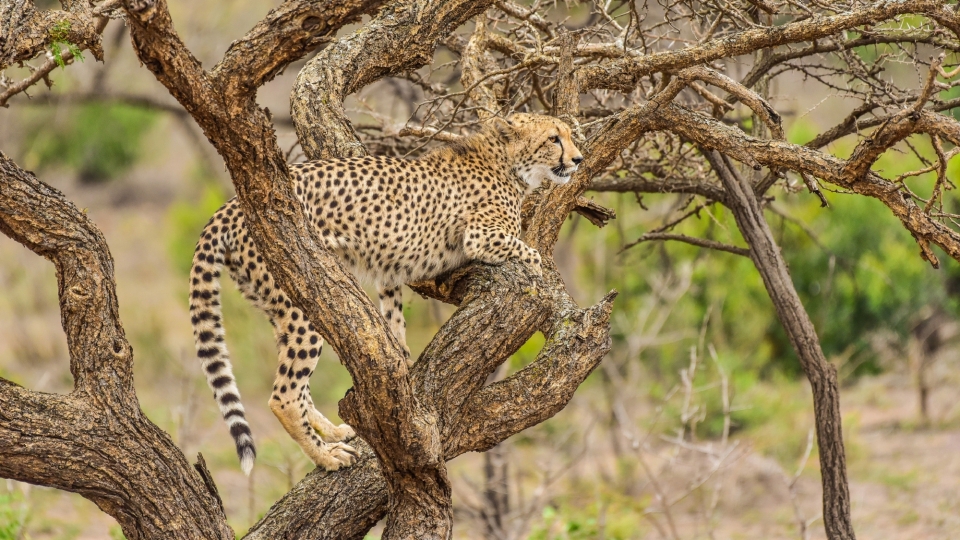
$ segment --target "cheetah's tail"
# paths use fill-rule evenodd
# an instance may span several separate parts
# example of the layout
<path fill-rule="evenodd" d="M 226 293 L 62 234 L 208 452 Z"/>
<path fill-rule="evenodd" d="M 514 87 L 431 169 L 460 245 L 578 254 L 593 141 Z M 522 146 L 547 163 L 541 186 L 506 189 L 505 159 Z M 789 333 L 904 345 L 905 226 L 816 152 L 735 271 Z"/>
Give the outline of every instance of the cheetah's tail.
<path fill-rule="evenodd" d="M 234 240 L 226 226 L 227 211 L 231 209 L 229 201 L 214 216 L 204 229 L 199 240 L 194 254 L 190 288 L 190 311 L 197 353 L 210 386 L 235 443 L 242 470 L 249 476 L 252 469 L 256 454 L 251 432 L 240 398 L 240 394 L 233 374 L 224 336 L 220 298 L 220 271 L 224 264 L 226 254 Z"/>

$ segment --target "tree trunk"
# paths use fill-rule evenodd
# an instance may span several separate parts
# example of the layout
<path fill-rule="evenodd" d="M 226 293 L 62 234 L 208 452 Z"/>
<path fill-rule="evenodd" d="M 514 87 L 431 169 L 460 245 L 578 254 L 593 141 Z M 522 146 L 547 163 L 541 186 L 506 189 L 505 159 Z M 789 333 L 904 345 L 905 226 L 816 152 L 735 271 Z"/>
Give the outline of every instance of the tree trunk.
<path fill-rule="evenodd" d="M 779 318 L 799 358 L 813 391 L 815 419 L 823 488 L 823 515 L 827 536 L 832 540 L 853 540 L 855 536 L 852 524 L 849 492 L 845 461 L 837 375 L 835 367 L 825 359 L 814 326 L 802 304 L 793 284 L 788 270 L 751 185 L 736 171 L 725 156 L 715 151 L 706 151 L 709 160 L 721 179 L 728 195 L 725 203 L 732 211 L 739 229 L 750 248 L 750 256 L 759 272 Z"/>

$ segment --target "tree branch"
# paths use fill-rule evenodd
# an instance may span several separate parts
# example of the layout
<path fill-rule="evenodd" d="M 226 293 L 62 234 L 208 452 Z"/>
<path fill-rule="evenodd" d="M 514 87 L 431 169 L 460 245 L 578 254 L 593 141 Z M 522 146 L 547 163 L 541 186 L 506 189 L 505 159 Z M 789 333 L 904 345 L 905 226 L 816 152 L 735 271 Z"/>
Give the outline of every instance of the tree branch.
<path fill-rule="evenodd" d="M 850 182 L 855 182 L 863 177 L 880 155 L 897 143 L 912 134 L 920 117 L 920 112 L 931 96 L 937 85 L 936 77 L 945 55 L 941 55 L 932 61 L 925 83 L 919 97 L 912 106 L 893 116 L 887 121 L 869 137 L 863 140 L 855 149 L 842 170 L 842 174 L 848 178 Z"/>
<path fill-rule="evenodd" d="M 0 94 L 0 107 L 7 107 L 8 99 L 26 90 L 41 80 L 51 84 L 47 78 L 53 69 L 72 63 L 75 57 L 72 50 L 62 51 L 62 47 L 66 42 L 74 45 L 80 50 L 89 50 L 97 60 L 103 61 L 103 52 L 101 44 L 101 35 L 108 21 L 106 17 L 93 15 L 89 7 L 82 3 L 71 4 L 71 11 L 57 11 L 53 10 L 37 12 L 31 3 L 24 0 L 18 2 L 3 2 L 0 6 L 0 72 L 13 63 L 29 60 L 53 47 L 61 50 L 60 61 L 52 57 L 23 80 L 8 86 Z"/>
<path fill-rule="evenodd" d="M 98 61 L 103 59 L 100 34 L 103 30 L 96 28 L 100 23 L 85 3 L 79 2 L 66 11 L 56 10 L 36 10 L 32 2 L 25 0 L 3 2 L 0 7 L 0 71 L 15 63 L 27 61 L 45 52 L 54 41 L 68 42 L 84 50 L 89 50 Z"/>
<path fill-rule="evenodd" d="M 739 130 L 707 117 L 671 104 L 656 110 L 656 118 L 649 120 L 659 129 L 671 131 L 708 149 L 715 149 L 738 159 L 742 157 L 769 167 L 800 171 L 856 193 L 876 198 L 885 204 L 918 241 L 928 241 L 940 246 L 954 259 L 960 261 L 960 234 L 927 215 L 909 198 L 904 196 L 897 185 L 870 172 L 855 182 L 842 172 L 847 162 L 810 148 L 779 141 L 756 139 Z M 917 131 L 938 129 L 942 135 L 953 142 L 949 134 L 956 138 L 960 133 L 960 126 L 935 113 L 922 111 L 917 122 Z"/>
<path fill-rule="evenodd" d="M 675 193 L 699 195 L 708 199 L 722 202 L 726 195 L 725 191 L 718 186 L 707 182 L 701 178 L 662 179 L 658 178 L 650 179 L 638 175 L 638 177 L 607 177 L 593 180 L 587 189 L 590 191 L 628 193 Z"/>
<path fill-rule="evenodd" d="M 586 66 L 578 69 L 578 75 L 583 89 L 612 89 L 630 91 L 636 88 L 641 78 L 655 72 L 674 71 L 720 59 L 743 55 L 765 48 L 818 39 L 855 27 L 887 20 L 896 16 L 911 13 L 921 13 L 937 10 L 941 3 L 935 0 L 906 0 L 902 2 L 882 2 L 845 14 L 828 17 L 815 15 L 803 21 L 791 23 L 778 27 L 759 27 L 744 31 L 732 36 L 715 39 L 699 45 L 677 50 L 621 59 L 606 64 Z"/>
<path fill-rule="evenodd" d="M 695 66 L 680 71 L 676 75 L 686 81 L 695 80 L 700 80 L 724 90 L 753 111 L 768 127 L 774 138 L 778 140 L 785 140 L 780 116 L 769 103 L 753 91 L 730 78 L 712 69 L 702 66 Z"/>
<path fill-rule="evenodd" d="M 680 234 L 652 232 L 642 235 L 634 241 L 624 246 L 619 252 L 622 252 L 641 243 L 652 241 L 677 241 L 709 249 L 727 252 L 748 257 L 750 256 L 750 250 L 745 248 L 725 244 L 713 240 L 687 236 Z"/>
<path fill-rule="evenodd" d="M 320 53 L 301 70 L 291 96 L 291 111 L 304 152 L 310 159 L 364 155 L 366 151 L 355 134 L 343 108 L 343 101 L 346 96 L 381 78 L 417 69 L 429 62 L 439 41 L 453 30 L 491 5 L 494 0 L 456 0 L 441 2 L 435 0 L 421 3 L 398 4 L 388 9 L 353 35 L 346 36 Z"/>
<path fill-rule="evenodd" d="M 232 43 L 221 60 L 210 72 L 229 95 L 243 98 L 255 93 L 260 86 L 271 80 L 291 63 L 307 55 L 321 45 L 332 41 L 337 31 L 344 26 L 357 21 L 361 15 L 373 13 L 383 4 L 385 0 L 286 0 L 273 10 L 242 38 Z"/>
<path fill-rule="evenodd" d="M 598 304 L 586 310 L 580 310 L 565 293 L 557 302 L 566 306 L 556 305 L 550 327 L 544 331 L 546 343 L 534 362 L 510 377 L 476 392 L 463 406 L 463 422 L 456 424 L 456 431 L 446 440 L 457 445 L 450 453 L 458 454 L 468 451 L 486 451 L 510 436 L 550 418 L 564 408 L 579 386 L 600 362 L 610 348 L 609 319 L 616 292 L 611 292 Z"/>
<path fill-rule="evenodd" d="M 66 333 L 75 390 L 66 396 L 34 392 L 0 379 L 0 476 L 79 493 L 118 520 L 127 538 L 234 538 L 219 503 L 167 435 L 141 413 L 134 389 L 132 351 L 119 321 L 112 259 L 102 234 L 78 208 L 0 153 L 0 231 L 53 262 L 57 272 L 63 329 Z"/>

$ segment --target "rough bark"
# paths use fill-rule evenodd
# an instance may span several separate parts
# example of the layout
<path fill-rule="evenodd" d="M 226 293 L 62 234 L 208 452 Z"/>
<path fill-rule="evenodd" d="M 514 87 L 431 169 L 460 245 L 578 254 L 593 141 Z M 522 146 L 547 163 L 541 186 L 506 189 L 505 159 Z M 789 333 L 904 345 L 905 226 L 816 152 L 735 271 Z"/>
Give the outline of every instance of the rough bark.
<path fill-rule="evenodd" d="M 0 107 L 8 107 L 7 100 L 43 80 L 50 86 L 49 75 L 56 68 L 70 63 L 75 59 L 73 50 L 65 50 L 67 42 L 80 51 L 88 50 L 98 62 L 103 60 L 103 50 L 101 44 L 101 35 L 109 19 L 97 13 L 85 2 L 62 2 L 65 10 L 37 10 L 29 0 L 11 0 L 0 3 L 0 72 L 15 63 L 21 64 L 51 50 L 59 50 L 61 55 L 59 61 L 53 56 L 22 80 L 10 85 L 0 77 Z"/>
<path fill-rule="evenodd" d="M 14 0 L 0 3 L 0 71 L 13 64 L 32 59 L 45 51 L 53 41 L 54 33 L 59 37 L 59 41 L 72 43 L 82 50 L 90 50 L 96 59 L 101 60 L 103 52 L 100 43 L 100 32 L 96 28 L 96 21 L 91 9 L 85 2 L 68 3 L 68 10 L 37 10 L 29 0 Z"/>

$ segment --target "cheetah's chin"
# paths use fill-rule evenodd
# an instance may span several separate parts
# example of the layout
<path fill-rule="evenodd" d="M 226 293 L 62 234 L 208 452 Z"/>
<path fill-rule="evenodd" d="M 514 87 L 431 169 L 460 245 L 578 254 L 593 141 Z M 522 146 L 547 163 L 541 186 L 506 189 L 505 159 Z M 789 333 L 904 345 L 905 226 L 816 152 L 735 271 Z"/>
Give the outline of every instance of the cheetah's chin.
<path fill-rule="evenodd" d="M 570 180 L 574 171 L 575 170 L 569 170 L 565 171 L 557 172 L 552 170 L 552 174 L 554 183 L 561 185 L 568 183 Z"/>

